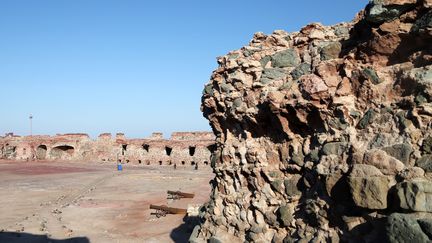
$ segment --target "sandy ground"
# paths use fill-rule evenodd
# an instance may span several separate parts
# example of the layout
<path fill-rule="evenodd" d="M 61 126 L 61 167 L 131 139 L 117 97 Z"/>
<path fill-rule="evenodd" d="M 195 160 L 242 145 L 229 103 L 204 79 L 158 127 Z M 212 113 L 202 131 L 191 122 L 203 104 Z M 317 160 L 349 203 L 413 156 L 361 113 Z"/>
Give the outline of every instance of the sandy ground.
<path fill-rule="evenodd" d="M 208 200 L 210 191 L 209 180 L 214 177 L 210 168 L 202 166 L 197 171 L 191 166 L 178 166 L 175 171 L 172 166 L 144 165 L 124 165 L 124 171 L 116 171 L 116 165 L 107 163 L 51 162 L 16 162 L 0 161 L 0 242 L 74 242 L 78 243 L 119 242 L 187 242 L 194 224 L 185 223 L 186 217 L 182 215 L 169 215 L 159 218 L 151 214 L 155 211 L 149 209 L 149 204 L 166 205 L 171 207 L 186 208 L 191 204 L 202 204 Z M 167 200 L 167 190 L 190 192 L 196 195 L 194 199 Z"/>

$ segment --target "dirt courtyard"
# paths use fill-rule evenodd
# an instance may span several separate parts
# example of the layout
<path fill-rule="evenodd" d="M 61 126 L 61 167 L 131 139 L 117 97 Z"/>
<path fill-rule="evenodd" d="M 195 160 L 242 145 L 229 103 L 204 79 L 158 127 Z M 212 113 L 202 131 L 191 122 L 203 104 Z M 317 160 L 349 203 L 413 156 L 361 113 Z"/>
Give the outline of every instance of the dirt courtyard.
<path fill-rule="evenodd" d="M 70 242 L 83 243 L 90 242 L 94 243 L 103 242 L 187 242 L 194 224 L 186 223 L 184 215 L 169 215 L 159 218 L 151 214 L 154 210 L 149 209 L 149 204 L 166 205 L 173 207 L 186 208 L 192 204 L 202 204 L 208 200 L 211 188 L 209 182 L 213 177 L 210 166 L 202 166 L 196 171 L 193 166 L 177 166 L 176 170 L 171 166 L 147 165 L 123 165 L 123 171 L 117 171 L 114 163 L 49 162 L 16 162 L 0 161 L 0 242 Z M 176 200 L 167 199 L 167 190 L 190 192 L 195 193 L 195 198 Z"/>

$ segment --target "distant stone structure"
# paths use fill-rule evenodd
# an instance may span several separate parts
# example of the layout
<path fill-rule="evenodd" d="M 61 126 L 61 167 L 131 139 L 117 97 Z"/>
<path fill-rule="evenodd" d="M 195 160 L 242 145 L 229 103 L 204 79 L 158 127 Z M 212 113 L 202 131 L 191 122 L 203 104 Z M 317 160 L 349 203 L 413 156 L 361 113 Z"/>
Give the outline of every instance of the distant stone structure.
<path fill-rule="evenodd" d="M 175 164 L 182 165 L 209 164 L 210 155 L 214 147 L 214 137 L 213 133 L 207 132 L 176 132 L 172 134 L 171 139 L 164 139 L 162 133 L 154 133 L 149 138 L 141 139 L 127 139 L 123 133 L 117 133 L 115 137 L 108 133 L 100 134 L 96 140 L 91 139 L 87 134 L 59 134 L 55 136 L 17 136 L 11 133 L 6 134 L 5 137 L 0 137 L 0 158 L 12 160 L 63 160 L 86 161 L 106 161 L 132 163 L 150 165 L 150 164 L 167 165 Z"/>

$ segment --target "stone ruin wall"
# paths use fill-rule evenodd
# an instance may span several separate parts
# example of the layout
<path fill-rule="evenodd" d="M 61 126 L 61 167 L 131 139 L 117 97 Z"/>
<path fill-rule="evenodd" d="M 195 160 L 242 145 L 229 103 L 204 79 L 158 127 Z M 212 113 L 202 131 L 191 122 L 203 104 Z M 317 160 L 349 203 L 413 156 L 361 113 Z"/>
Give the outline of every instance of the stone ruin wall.
<path fill-rule="evenodd" d="M 432 242 L 432 0 L 372 0 L 353 22 L 327 26 L 311 24 L 294 33 L 276 31 L 270 35 L 256 33 L 249 45 L 218 59 L 219 66 L 213 73 L 203 92 L 202 107 L 204 115 L 210 122 L 216 137 L 216 150 L 212 155 L 211 164 L 215 173 L 210 201 L 200 213 L 201 224 L 194 229 L 190 242 L 388 242 Z"/>
<path fill-rule="evenodd" d="M 101 134 L 96 140 L 92 140 L 87 134 L 67 134 L 52 136 L 28 136 L 22 137 L 11 134 L 4 137 L 0 137 L 0 158 L 11 160 L 21 160 L 25 161 L 32 160 L 62 160 L 85 161 L 105 161 L 131 163 L 149 165 L 149 164 L 168 165 L 174 164 L 181 165 L 193 165 L 197 163 L 203 165 L 208 165 L 211 151 L 214 147 L 214 134 L 207 132 L 175 132 L 170 139 L 164 139 L 162 133 L 154 133 L 151 137 L 144 139 L 127 139 L 124 134 L 119 133 L 114 137 L 108 133 Z"/>

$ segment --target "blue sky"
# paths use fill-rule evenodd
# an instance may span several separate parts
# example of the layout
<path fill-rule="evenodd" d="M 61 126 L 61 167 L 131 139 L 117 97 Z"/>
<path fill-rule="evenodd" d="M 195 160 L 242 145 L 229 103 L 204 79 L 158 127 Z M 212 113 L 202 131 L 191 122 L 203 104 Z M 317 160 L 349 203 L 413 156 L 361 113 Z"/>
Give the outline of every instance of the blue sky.
<path fill-rule="evenodd" d="M 167 136 L 174 131 L 210 130 L 207 120 L 203 118 L 199 108 L 202 88 L 216 67 L 216 57 L 246 45 L 258 30 L 270 35 L 275 29 L 294 31 L 311 22 L 320 22 L 328 25 L 350 20 L 366 5 L 367 1 L 328 0 L 288 1 L 277 0 L 261 1 L 235 1 L 221 0 L 215 1 L 193 0 L 174 1 L 116 0 L 0 0 L 0 102 L 1 106 L 0 125 L 0 135 L 10 131 L 20 135 L 29 135 L 29 114 L 33 113 L 33 134 L 53 134 L 57 133 L 80 132 L 88 133 L 94 137 L 103 132 L 124 132 L 129 137 L 146 137 L 154 131 L 162 131 Z"/>

